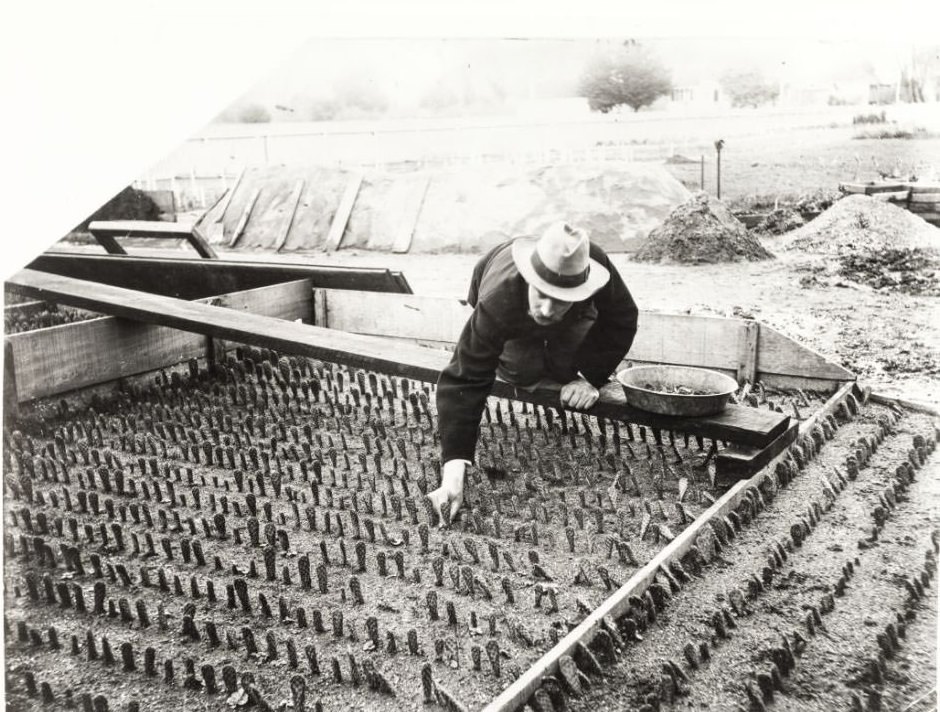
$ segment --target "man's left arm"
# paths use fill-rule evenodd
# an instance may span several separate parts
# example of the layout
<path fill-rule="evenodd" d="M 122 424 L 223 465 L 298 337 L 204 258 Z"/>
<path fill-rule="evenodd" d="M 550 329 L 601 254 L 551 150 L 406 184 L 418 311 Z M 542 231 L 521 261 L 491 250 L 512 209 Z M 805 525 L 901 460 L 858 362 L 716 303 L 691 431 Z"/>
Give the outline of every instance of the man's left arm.
<path fill-rule="evenodd" d="M 610 271 L 610 281 L 594 297 L 594 303 L 598 313 L 597 319 L 579 348 L 576 360 L 577 368 L 593 386 L 599 388 L 608 382 L 610 376 L 632 346 L 637 329 L 638 309 L 622 278 L 605 253 L 592 249 L 592 256 Z"/>

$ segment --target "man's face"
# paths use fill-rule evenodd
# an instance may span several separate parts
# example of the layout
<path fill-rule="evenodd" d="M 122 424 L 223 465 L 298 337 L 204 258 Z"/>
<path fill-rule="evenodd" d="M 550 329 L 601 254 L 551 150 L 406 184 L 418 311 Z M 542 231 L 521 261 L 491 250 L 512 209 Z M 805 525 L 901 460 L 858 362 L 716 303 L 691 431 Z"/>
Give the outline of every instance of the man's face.
<path fill-rule="evenodd" d="M 544 326 L 554 324 L 561 320 L 574 303 L 557 300 L 544 294 L 530 284 L 528 288 L 529 316 L 538 324 Z"/>

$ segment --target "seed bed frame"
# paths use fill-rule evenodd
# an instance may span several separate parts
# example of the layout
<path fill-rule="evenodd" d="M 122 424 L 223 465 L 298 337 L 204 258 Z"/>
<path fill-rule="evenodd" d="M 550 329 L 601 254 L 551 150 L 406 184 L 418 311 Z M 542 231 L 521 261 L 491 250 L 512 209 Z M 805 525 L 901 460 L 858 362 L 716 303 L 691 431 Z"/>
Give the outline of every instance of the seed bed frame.
<path fill-rule="evenodd" d="M 73 255 L 46 253 L 8 280 L 5 288 L 33 298 L 95 311 L 109 316 L 4 337 L 4 408 L 10 414 L 22 403 L 164 368 L 198 357 L 214 362 L 237 342 L 433 383 L 451 358 L 446 348 L 455 342 L 471 308 L 460 300 L 414 296 L 401 273 L 281 264 Z M 624 611 L 631 596 L 641 596 L 663 567 L 684 557 L 705 525 L 735 508 L 761 481 L 768 467 L 786 456 L 788 446 L 810 431 L 818 419 L 837 410 L 849 394 L 863 397 L 852 373 L 758 321 L 642 312 L 639 333 L 629 355 L 631 361 L 707 367 L 774 388 L 796 388 L 833 393 L 823 407 L 806 420 L 794 423 L 786 414 L 734 405 L 720 415 L 698 418 L 659 416 L 629 407 L 616 383 L 605 387 L 591 415 L 700 436 L 726 443 L 715 459 L 719 477 L 733 483 L 725 494 L 486 707 L 487 712 L 522 708 L 546 675 L 556 673 L 559 659 L 591 641 L 604 622 Z M 556 391 L 519 392 L 504 382 L 495 383 L 493 396 L 558 407 Z M 36 308 L 35 303 L 8 307 L 25 311 Z"/>

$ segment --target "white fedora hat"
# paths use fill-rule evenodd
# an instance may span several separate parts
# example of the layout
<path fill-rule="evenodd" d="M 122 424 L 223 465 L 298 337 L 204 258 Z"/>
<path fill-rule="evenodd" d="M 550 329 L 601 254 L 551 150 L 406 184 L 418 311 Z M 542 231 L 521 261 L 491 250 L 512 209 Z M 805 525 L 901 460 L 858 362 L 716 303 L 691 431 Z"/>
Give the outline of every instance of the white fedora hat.
<path fill-rule="evenodd" d="M 563 222 L 558 222 L 551 225 L 540 238 L 517 238 L 512 245 L 512 254 L 516 267 L 527 283 L 535 287 L 546 296 L 566 302 L 578 302 L 589 298 L 607 283 L 610 276 L 608 270 L 589 256 L 590 243 L 586 233 Z"/>

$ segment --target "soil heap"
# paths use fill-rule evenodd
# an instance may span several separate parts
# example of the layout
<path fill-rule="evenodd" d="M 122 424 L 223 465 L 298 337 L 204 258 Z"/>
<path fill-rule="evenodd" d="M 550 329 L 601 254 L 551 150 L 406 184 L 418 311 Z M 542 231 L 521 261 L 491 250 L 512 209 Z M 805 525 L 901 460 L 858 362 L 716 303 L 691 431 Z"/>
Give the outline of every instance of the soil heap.
<path fill-rule="evenodd" d="M 864 195 L 850 195 L 839 201 L 813 221 L 785 237 L 784 250 L 803 251 L 816 256 L 835 256 L 838 260 L 831 268 L 847 279 L 878 289 L 924 295 L 940 295 L 940 230 L 908 211 L 879 199 Z"/>
<path fill-rule="evenodd" d="M 774 257 L 720 201 L 701 191 L 674 209 L 664 223 L 651 232 L 647 241 L 636 254 L 636 260 L 651 262 L 673 262 L 694 264 L 741 261 L 756 261 Z"/>

